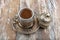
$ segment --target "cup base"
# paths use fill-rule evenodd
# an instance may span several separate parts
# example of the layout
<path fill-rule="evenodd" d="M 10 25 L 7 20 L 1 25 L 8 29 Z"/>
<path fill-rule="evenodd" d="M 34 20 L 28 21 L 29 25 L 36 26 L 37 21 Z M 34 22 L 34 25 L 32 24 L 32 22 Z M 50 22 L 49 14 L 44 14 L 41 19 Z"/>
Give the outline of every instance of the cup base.
<path fill-rule="evenodd" d="M 13 23 L 13 25 L 16 31 L 17 32 L 25 34 L 30 34 L 35 32 L 39 29 L 38 24 L 38 22 L 36 18 L 35 17 L 33 24 L 34 22 L 34 25 L 28 29 L 21 28 L 22 25 L 18 22 L 14 21 L 16 23 Z M 16 20 L 19 18 L 15 19 Z"/>

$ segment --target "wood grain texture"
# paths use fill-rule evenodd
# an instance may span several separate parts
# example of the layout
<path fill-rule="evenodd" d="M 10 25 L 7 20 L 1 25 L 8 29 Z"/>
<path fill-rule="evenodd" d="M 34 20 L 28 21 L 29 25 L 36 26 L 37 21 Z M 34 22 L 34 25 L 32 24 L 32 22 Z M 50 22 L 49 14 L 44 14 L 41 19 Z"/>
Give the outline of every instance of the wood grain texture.
<path fill-rule="evenodd" d="M 21 7 L 25 7 L 24 6 L 32 8 L 35 12 L 35 14 L 36 12 L 38 16 L 38 13 L 42 12 L 40 11 L 45 11 L 41 9 L 43 9 L 41 5 L 42 3 L 42 5 L 45 4 L 40 2 L 43 1 L 43 0 L 39 1 L 41 0 L 24 0 L 26 1 L 22 0 L 24 1 L 20 0 L 0 0 L 0 40 L 60 40 L 60 22 L 59 24 L 60 20 L 60 0 L 56 0 L 52 1 L 54 0 L 47 1 L 49 0 L 45 0 L 46 2 L 46 4 L 51 4 L 48 2 L 51 2 L 52 2 L 53 5 L 52 5 L 55 11 L 54 11 L 51 13 L 53 20 L 50 25 L 47 29 L 41 29 L 41 28 L 36 32 L 32 34 L 28 35 L 24 35 L 24 34 L 17 33 L 17 36 L 16 33 L 13 29 L 13 27 L 11 21 L 13 17 L 17 14 Z M 55 2 L 56 2 L 56 3 L 55 4 Z M 27 3 L 29 4 L 26 4 Z"/>
<path fill-rule="evenodd" d="M 14 16 L 14 14 L 15 16 L 19 9 L 20 0 L 0 0 L 0 29 L 1 27 L 0 31 L 1 30 L 0 34 L 1 32 L 0 36 L 0 40 L 15 40 L 16 39 L 15 36 L 16 38 L 16 34 L 12 29 L 11 20 Z"/>

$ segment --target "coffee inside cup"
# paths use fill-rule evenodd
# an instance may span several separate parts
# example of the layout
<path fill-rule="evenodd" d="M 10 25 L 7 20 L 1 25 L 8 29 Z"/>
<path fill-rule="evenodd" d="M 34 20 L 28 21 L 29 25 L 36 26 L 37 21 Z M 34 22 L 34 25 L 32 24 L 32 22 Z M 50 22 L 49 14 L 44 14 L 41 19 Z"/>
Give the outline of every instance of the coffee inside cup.
<path fill-rule="evenodd" d="M 21 17 L 25 19 L 27 19 L 31 17 L 32 17 L 32 11 L 30 9 L 26 8 L 25 8 L 23 9 L 22 9 L 20 13 L 21 13 L 20 16 Z"/>

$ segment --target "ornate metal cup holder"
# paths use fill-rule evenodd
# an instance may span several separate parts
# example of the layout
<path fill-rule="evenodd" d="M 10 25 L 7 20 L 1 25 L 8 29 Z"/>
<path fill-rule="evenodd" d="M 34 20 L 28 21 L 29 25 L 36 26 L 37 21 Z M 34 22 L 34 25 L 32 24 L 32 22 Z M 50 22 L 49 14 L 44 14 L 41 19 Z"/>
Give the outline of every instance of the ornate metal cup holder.
<path fill-rule="evenodd" d="M 35 18 L 33 24 L 33 26 L 31 28 L 27 29 L 20 27 L 23 26 L 19 23 L 18 16 L 17 16 L 13 18 L 13 25 L 16 31 L 20 33 L 26 34 L 30 34 L 35 32 L 39 29 L 37 21 L 38 20 L 34 17 Z"/>

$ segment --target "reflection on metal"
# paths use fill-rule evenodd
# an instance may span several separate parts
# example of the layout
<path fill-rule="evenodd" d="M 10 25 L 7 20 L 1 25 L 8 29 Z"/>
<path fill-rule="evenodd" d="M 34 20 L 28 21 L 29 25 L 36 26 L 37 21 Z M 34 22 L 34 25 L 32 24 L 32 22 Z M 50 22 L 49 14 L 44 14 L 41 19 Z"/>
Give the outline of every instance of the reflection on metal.
<path fill-rule="evenodd" d="M 28 8 L 23 8 L 23 10 L 22 8 L 18 14 L 19 16 L 19 20 L 22 26 L 22 28 L 29 28 L 33 26 L 34 16 L 34 11 L 33 13 L 32 9 Z"/>
<path fill-rule="evenodd" d="M 39 16 L 38 21 L 39 19 L 39 26 L 43 28 L 47 28 L 49 25 L 51 21 L 51 15 L 48 13 L 43 13 Z"/>
<path fill-rule="evenodd" d="M 29 26 L 31 27 L 24 25 L 26 26 L 22 26 L 20 22 L 19 16 L 16 16 L 13 21 L 14 21 L 13 24 L 13 25 L 17 32 L 21 33 L 28 34 L 36 32 L 36 31 L 40 28 L 38 27 L 47 28 L 49 25 L 51 21 L 51 16 L 48 12 L 47 14 L 41 14 L 39 18 L 38 17 L 38 21 L 34 16 L 33 25 L 34 26 Z M 28 21 L 27 21 L 25 22 L 30 22 Z M 39 22 L 39 26 L 38 25 Z M 24 23 L 23 22 L 23 24 L 24 24 Z M 28 24 L 27 23 L 27 25 L 28 25 Z M 25 27 L 25 28 L 24 29 L 24 27 Z"/>
<path fill-rule="evenodd" d="M 26 11 L 27 13 L 29 13 L 24 15 L 25 17 L 28 16 L 28 14 L 30 15 L 30 13 L 27 12 L 29 10 L 29 11 L 33 11 L 28 8 L 27 10 L 26 8 L 23 9 L 18 13 L 18 16 L 15 16 L 15 18 L 13 18 L 13 25 L 17 32 L 19 32 L 19 33 L 30 34 L 30 33 L 33 33 L 36 32 L 39 29 L 36 17 L 34 16 L 34 12 L 31 12 L 32 13 L 31 17 L 28 18 L 21 17 L 21 13 L 23 14 L 23 13 L 26 13 L 24 12 L 22 13 L 22 11 Z M 26 16 L 25 15 L 26 15 Z"/>
<path fill-rule="evenodd" d="M 15 18 L 13 19 L 13 26 L 14 26 L 14 28 L 16 29 L 17 32 L 19 32 L 19 33 L 30 34 L 30 33 L 33 33 L 36 32 L 39 29 L 40 26 L 41 28 L 47 28 L 48 27 L 51 21 L 51 15 L 49 13 L 41 13 L 41 14 L 39 14 L 39 16 L 34 14 L 34 11 L 32 9 L 26 7 L 17 12 L 19 11 L 17 16 L 15 16 Z M 38 18 L 36 16 L 38 16 Z M 38 19 L 38 20 L 37 20 Z"/>

